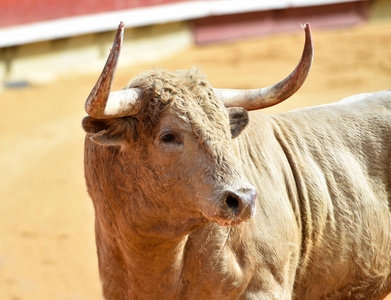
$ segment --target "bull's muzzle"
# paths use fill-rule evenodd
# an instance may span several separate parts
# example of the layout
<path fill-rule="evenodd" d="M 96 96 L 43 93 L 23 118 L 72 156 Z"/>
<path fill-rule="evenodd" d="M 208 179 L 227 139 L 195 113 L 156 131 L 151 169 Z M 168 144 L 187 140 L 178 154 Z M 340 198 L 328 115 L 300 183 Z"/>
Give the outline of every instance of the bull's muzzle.
<path fill-rule="evenodd" d="M 255 202 L 256 196 L 256 192 L 255 188 L 251 187 L 242 188 L 235 190 L 230 190 L 225 193 L 224 202 L 224 209 L 225 220 L 221 220 L 217 221 L 217 223 L 224 226 L 228 226 L 237 224 L 243 221 L 247 221 L 255 214 L 256 208 Z"/>

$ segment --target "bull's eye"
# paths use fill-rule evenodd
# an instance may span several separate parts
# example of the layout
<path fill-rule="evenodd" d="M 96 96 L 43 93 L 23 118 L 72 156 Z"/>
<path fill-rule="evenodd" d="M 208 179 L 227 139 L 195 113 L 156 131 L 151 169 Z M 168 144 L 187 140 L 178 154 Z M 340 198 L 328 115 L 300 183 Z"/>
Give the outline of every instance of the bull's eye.
<path fill-rule="evenodd" d="M 159 142 L 161 146 L 166 149 L 168 148 L 172 149 L 172 147 L 175 147 L 175 149 L 179 149 L 176 147 L 184 145 L 183 144 L 183 135 L 182 137 L 181 133 L 176 133 L 170 130 L 166 130 L 168 131 L 162 132 L 159 138 Z"/>
<path fill-rule="evenodd" d="M 174 134 L 170 133 L 166 133 L 161 136 L 161 141 L 164 143 L 170 143 L 175 142 L 175 138 L 176 139 Z"/>

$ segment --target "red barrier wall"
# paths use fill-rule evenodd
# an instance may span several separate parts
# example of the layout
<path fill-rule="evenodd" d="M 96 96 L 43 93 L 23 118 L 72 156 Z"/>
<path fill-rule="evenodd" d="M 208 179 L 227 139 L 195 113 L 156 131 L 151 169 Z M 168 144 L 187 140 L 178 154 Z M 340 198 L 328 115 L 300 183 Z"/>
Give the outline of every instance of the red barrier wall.
<path fill-rule="evenodd" d="M 60 18 L 99 13 L 133 8 L 142 7 L 180 2 L 186 2 L 191 0 L 0 0 L 0 27 L 3 27 L 56 19 Z"/>

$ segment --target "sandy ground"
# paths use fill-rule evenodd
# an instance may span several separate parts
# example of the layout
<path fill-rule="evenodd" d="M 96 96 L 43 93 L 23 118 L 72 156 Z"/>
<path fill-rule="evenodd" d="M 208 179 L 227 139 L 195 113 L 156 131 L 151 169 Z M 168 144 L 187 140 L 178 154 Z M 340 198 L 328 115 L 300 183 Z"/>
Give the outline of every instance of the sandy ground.
<path fill-rule="evenodd" d="M 0 189 L 0 299 L 11 300 L 42 300 L 51 299 L 72 300 L 101 298 L 94 238 L 94 214 L 92 204 L 86 192 L 83 174 L 83 141 L 84 135 L 79 123 L 85 114 L 83 109 L 85 99 L 97 79 L 98 73 L 74 77 L 69 77 L 53 84 L 0 92 L 0 168 L 1 172 Z M 338 30 L 314 31 L 315 55 L 314 66 L 306 83 L 296 95 L 282 104 L 266 111 L 271 113 L 307 106 L 336 101 L 350 95 L 387 89 L 391 88 L 391 22 Z M 270 85 L 285 77 L 295 66 L 301 54 L 304 33 L 298 32 L 231 43 L 191 49 L 159 63 L 118 70 L 114 89 L 122 88 L 130 78 L 144 70 L 153 67 L 166 68 L 172 70 L 189 68 L 193 65 L 201 67 L 214 87 L 241 88 L 254 88 Z"/>

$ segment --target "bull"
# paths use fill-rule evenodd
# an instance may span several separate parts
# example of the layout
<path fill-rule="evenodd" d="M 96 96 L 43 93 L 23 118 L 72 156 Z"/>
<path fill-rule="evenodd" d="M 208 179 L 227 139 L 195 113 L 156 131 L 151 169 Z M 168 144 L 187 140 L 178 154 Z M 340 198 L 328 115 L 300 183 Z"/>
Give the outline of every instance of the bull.
<path fill-rule="evenodd" d="M 353 96 L 338 103 L 298 110 L 275 115 L 268 115 L 253 111 L 274 105 L 288 98 L 300 88 L 308 74 L 312 62 L 313 52 L 310 26 L 306 23 L 304 51 L 298 66 L 286 79 L 271 87 L 252 90 L 214 89 L 197 69 L 173 72 L 157 70 L 149 71 L 132 80 L 122 91 L 110 92 L 120 51 L 124 26 L 121 22 L 104 70 L 86 102 L 87 117 L 82 121 L 85 132 L 85 175 L 88 192 L 94 203 L 97 252 L 104 297 L 111 299 L 381 299 L 391 291 L 391 192 L 390 170 L 391 166 L 391 91 Z"/>

